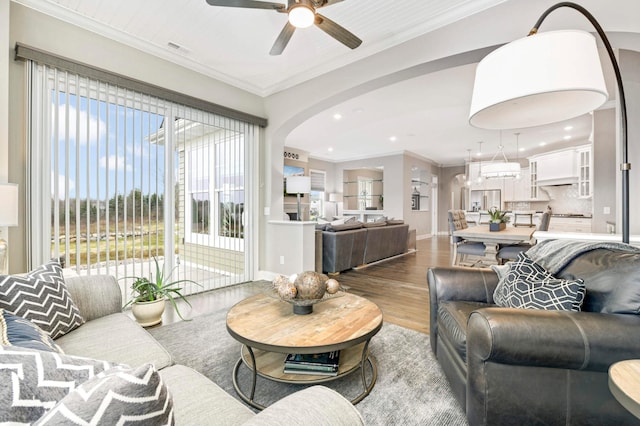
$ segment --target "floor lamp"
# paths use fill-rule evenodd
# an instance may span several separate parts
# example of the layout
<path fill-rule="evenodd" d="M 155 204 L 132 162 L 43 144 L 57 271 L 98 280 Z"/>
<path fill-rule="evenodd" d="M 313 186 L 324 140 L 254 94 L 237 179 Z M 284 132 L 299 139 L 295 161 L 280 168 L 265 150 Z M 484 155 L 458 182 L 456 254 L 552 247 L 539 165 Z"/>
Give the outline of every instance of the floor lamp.
<path fill-rule="evenodd" d="M 286 178 L 286 189 L 287 193 L 292 194 L 297 194 L 297 220 L 300 221 L 302 220 L 301 202 L 301 194 L 309 194 L 311 189 L 310 176 L 290 176 Z"/>
<path fill-rule="evenodd" d="M 18 226 L 18 184 L 5 183 L 0 185 L 0 200 L 3 200 L 0 204 L 0 227 L 7 227 Z M 0 274 L 4 275 L 8 275 L 8 242 L 0 236 Z"/>
<path fill-rule="evenodd" d="M 562 121 L 593 111 L 602 105 L 608 97 L 595 39 L 589 32 L 575 30 L 553 31 L 538 34 L 538 28 L 550 13 L 561 7 L 568 7 L 576 10 L 586 17 L 600 36 L 613 66 L 617 84 L 620 107 L 621 128 L 622 216 L 622 238 L 624 243 L 629 243 L 629 175 L 626 104 L 620 70 L 608 38 L 595 18 L 583 7 L 571 2 L 561 2 L 552 6 L 543 13 L 527 37 L 512 42 L 490 53 L 477 66 L 469 119 L 470 124 L 476 127 L 490 129 L 515 129 L 535 126 Z"/>

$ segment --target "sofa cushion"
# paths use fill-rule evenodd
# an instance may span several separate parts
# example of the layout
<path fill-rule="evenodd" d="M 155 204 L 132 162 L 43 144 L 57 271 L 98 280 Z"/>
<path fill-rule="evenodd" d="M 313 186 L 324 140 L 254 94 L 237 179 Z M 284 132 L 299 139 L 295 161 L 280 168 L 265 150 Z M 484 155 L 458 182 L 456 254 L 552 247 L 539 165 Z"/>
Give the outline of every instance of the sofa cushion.
<path fill-rule="evenodd" d="M 362 228 L 363 224 L 357 221 L 351 221 L 353 222 L 338 224 L 331 224 L 327 225 L 325 229 L 328 231 L 333 232 L 337 232 Z"/>
<path fill-rule="evenodd" d="M 62 349 L 57 345 L 50 336 L 29 320 L 9 313 L 0 308 L 0 343 L 3 345 L 20 347 L 61 353 Z"/>
<path fill-rule="evenodd" d="M 118 424 L 163 425 L 173 425 L 174 421 L 172 397 L 155 368 L 150 363 L 133 369 L 123 366 L 117 366 L 101 373 L 81 384 L 63 398 L 34 424 L 37 425 L 90 424 L 114 425 Z"/>
<path fill-rule="evenodd" d="M 387 223 L 385 222 L 381 222 L 376 221 L 372 222 L 367 222 L 363 224 L 364 227 L 369 228 L 382 227 L 387 226 Z"/>
<path fill-rule="evenodd" d="M 51 261 L 22 276 L 14 276 L 10 275 L 0 276 L 0 307 L 18 316 L 29 319 L 50 335 L 54 339 L 67 333 L 81 325 L 84 321 L 66 288 L 61 267 L 57 261 Z"/>
<path fill-rule="evenodd" d="M 124 313 L 117 313 L 89 321 L 70 333 L 59 338 L 55 341 L 65 352 L 88 357 L 105 359 L 113 362 L 125 364 L 135 367 L 148 363 L 154 364 L 157 369 L 165 368 L 173 363 L 172 359 L 168 352 L 144 329 L 132 319 Z"/>
<path fill-rule="evenodd" d="M 510 263 L 508 271 L 498 284 L 494 293 L 494 300 L 497 305 L 503 307 L 534 309 L 579 311 L 585 295 L 585 288 L 583 280 L 579 279 L 571 280 L 557 279 L 542 267 L 529 258 L 525 253 L 520 252 L 516 261 Z"/>
<path fill-rule="evenodd" d="M 71 356 L 54 352 L 42 351 L 1 346 L 0 351 L 0 413 L 0 422 L 31 423 L 38 419 L 77 386 L 100 373 L 110 368 L 114 365 L 106 361 Z"/>
<path fill-rule="evenodd" d="M 160 375 L 170 390 L 173 397 L 176 425 L 203 425 L 215 423 L 227 426 L 241 425 L 254 416 L 253 412 L 238 400 L 201 374 L 191 368 L 181 365 L 176 365 L 160 370 Z M 215 419 L 212 418 L 212 413 L 215 413 Z"/>

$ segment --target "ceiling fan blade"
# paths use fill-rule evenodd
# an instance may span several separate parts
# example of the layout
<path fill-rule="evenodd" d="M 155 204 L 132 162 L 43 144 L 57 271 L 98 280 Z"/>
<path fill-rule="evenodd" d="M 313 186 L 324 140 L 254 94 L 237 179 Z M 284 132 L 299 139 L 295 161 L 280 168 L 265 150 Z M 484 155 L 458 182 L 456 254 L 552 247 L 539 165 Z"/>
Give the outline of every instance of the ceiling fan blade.
<path fill-rule="evenodd" d="M 208 4 L 214 6 L 231 7 L 246 8 L 263 9 L 286 10 L 287 6 L 283 4 L 279 3 L 258 1 L 256 0 L 206 0 Z"/>
<path fill-rule="evenodd" d="M 316 13 L 315 24 L 320 29 L 348 47 L 355 50 L 363 41 L 341 26 L 322 15 Z"/>
<path fill-rule="evenodd" d="M 316 9 L 317 9 L 335 4 L 344 1 L 342 0 L 325 0 L 321 1 L 319 0 L 315 0 L 317 1 L 312 1 L 312 3 Z"/>
<path fill-rule="evenodd" d="M 296 27 L 291 24 L 288 21 L 278 36 L 272 47 L 270 51 L 270 55 L 280 55 L 283 51 L 287 45 L 292 36 L 295 31 Z"/>

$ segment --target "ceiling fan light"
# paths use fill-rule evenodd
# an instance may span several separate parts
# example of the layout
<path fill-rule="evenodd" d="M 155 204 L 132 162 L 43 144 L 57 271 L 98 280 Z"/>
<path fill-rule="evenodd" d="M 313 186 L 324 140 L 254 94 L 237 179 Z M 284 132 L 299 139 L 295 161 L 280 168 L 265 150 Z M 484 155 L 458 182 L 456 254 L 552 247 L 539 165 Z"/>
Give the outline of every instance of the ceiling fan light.
<path fill-rule="evenodd" d="M 314 22 L 315 18 L 315 14 L 314 10 L 310 7 L 306 5 L 302 4 L 298 4 L 291 7 L 289 11 L 288 16 L 289 21 L 294 27 L 299 28 L 306 28 L 311 26 Z"/>

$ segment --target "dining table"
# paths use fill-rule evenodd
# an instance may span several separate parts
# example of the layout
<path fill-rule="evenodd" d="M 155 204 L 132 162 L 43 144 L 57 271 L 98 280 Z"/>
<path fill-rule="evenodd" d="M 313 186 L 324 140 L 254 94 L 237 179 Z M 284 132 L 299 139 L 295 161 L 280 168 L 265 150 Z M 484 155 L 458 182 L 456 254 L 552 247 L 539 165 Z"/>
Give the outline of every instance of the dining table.
<path fill-rule="evenodd" d="M 536 229 L 533 227 L 523 227 L 507 226 L 503 229 L 498 231 L 490 231 L 489 225 L 478 225 L 454 231 L 452 235 L 474 242 L 482 242 L 485 246 L 485 259 L 492 263 L 497 262 L 497 255 L 501 244 L 516 244 L 531 240 Z"/>

